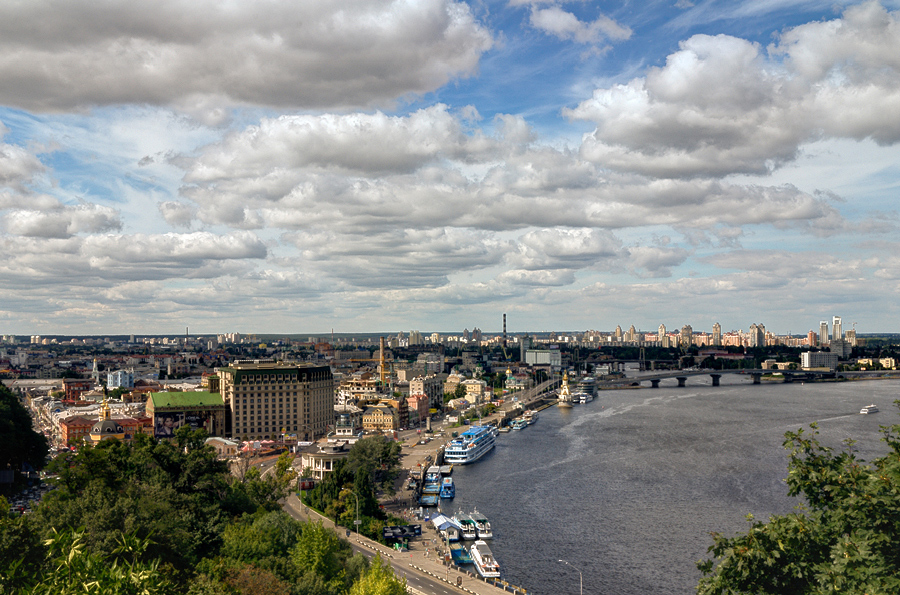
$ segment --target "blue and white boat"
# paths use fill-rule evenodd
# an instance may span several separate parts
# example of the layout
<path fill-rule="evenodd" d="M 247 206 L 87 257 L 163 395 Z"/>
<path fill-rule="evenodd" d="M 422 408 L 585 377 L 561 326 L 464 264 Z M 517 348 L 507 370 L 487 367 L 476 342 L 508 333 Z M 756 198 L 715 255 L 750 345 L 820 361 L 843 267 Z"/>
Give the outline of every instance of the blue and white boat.
<path fill-rule="evenodd" d="M 475 462 L 482 457 L 494 447 L 497 430 L 494 426 L 474 426 L 451 441 L 446 447 L 444 453 L 444 462 L 448 464 L 466 464 Z"/>
<path fill-rule="evenodd" d="M 423 493 L 418 502 L 423 506 L 437 506 L 439 499 L 439 494 L 433 494 Z"/>
<path fill-rule="evenodd" d="M 451 543 L 450 546 L 451 554 L 453 562 L 458 565 L 474 563 L 469 553 L 463 545 L 459 543 Z"/>
<path fill-rule="evenodd" d="M 441 485 L 440 494 L 441 499 L 451 499 L 455 497 L 455 485 L 451 477 L 445 477 Z"/>
<path fill-rule="evenodd" d="M 440 468 L 436 466 L 431 466 L 426 472 L 422 493 L 428 495 L 438 495 L 441 490 L 441 483 Z"/>
<path fill-rule="evenodd" d="M 510 422 L 510 427 L 514 430 L 520 430 L 525 428 L 529 424 L 525 419 L 520 417 L 515 419 Z"/>

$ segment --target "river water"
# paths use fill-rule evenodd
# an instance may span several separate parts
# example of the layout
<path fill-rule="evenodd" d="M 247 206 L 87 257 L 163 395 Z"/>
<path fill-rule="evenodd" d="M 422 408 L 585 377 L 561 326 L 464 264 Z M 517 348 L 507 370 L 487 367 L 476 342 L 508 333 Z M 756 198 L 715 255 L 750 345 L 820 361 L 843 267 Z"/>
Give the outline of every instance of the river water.
<path fill-rule="evenodd" d="M 593 402 L 565 410 L 552 407 L 543 411 L 533 426 L 498 436 L 496 448 L 476 464 L 454 468 L 457 497 L 443 512 L 479 510 L 491 520 L 495 535 L 490 546 L 502 567 L 503 579 L 538 595 L 579 594 L 579 569 L 583 576 L 585 594 L 624 595 L 677 595 L 693 593 L 700 575 L 695 563 L 706 556 L 711 530 L 729 535 L 746 530 L 748 512 L 761 520 L 791 511 L 798 501 L 786 495 L 787 452 L 782 446 L 784 434 L 818 421 L 822 443 L 840 450 L 845 439 L 854 438 L 857 455 L 868 461 L 887 452 L 878 425 L 900 423 L 892 400 L 900 397 L 900 381 L 879 380 L 837 383 L 751 384 L 749 378 L 724 375 L 721 387 L 712 387 L 709 377 L 690 378 L 686 387 L 649 388 L 601 391 Z M 882 413 L 860 416 L 860 408 L 873 402 Z"/>

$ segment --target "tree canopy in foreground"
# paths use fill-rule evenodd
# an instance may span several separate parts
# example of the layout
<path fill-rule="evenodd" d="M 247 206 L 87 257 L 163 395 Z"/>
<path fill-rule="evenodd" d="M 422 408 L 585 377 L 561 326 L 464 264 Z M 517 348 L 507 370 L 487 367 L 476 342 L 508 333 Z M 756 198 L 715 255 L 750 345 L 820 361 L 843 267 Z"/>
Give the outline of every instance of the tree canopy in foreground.
<path fill-rule="evenodd" d="M 703 574 L 696 591 L 701 595 L 774 594 L 796 595 L 843 594 L 900 594 L 900 431 L 900 424 L 882 428 L 889 453 L 867 464 L 852 453 L 853 441 L 847 441 L 847 450 L 837 453 L 819 444 L 817 426 L 813 423 L 811 434 L 801 430 L 786 433 L 785 447 L 790 453 L 788 478 L 789 496 L 804 496 L 806 503 L 794 513 L 770 518 L 766 524 L 749 518 L 751 525 L 747 533 L 730 538 L 713 533 L 714 544 L 708 549 L 714 558 L 697 564 Z"/>
<path fill-rule="evenodd" d="M 263 478 L 255 467 L 239 478 L 230 474 L 227 466 L 205 442 L 205 432 L 181 428 L 172 442 L 138 434 L 132 444 L 111 440 L 57 457 L 48 468 L 57 473 L 56 489 L 47 494 L 30 515 L 12 515 L 5 499 L 0 496 L 0 593 L 14 595 L 62 595 L 79 593 L 130 595 L 343 595 L 351 592 L 393 595 L 404 585 L 380 560 L 372 568 L 362 554 L 354 554 L 348 542 L 318 523 L 300 523 L 281 510 L 278 503 L 289 477 L 287 457 L 276 464 L 276 473 Z"/>

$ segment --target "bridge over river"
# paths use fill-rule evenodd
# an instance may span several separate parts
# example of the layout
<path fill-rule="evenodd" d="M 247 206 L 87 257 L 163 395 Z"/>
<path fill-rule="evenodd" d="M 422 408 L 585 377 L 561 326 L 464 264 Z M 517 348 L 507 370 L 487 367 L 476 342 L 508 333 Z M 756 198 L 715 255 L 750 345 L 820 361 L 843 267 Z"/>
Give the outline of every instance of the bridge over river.
<path fill-rule="evenodd" d="M 618 379 L 598 381 L 597 387 L 634 386 L 649 382 L 652 388 L 658 388 L 661 381 L 669 379 L 676 379 L 679 387 L 685 387 L 689 378 L 700 376 L 709 376 L 712 380 L 712 386 L 719 386 L 721 376 L 727 374 L 751 375 L 754 384 L 760 384 L 763 375 L 781 376 L 783 382 L 788 383 L 796 381 L 832 380 L 886 378 L 900 378 L 900 372 L 890 371 L 839 371 L 792 370 L 746 369 L 735 369 L 733 370 L 681 370 L 642 374 Z"/>
<path fill-rule="evenodd" d="M 763 376 L 770 375 L 775 379 L 780 375 L 783 383 L 800 382 L 875 379 L 900 379 L 900 371 L 835 371 L 747 369 L 719 370 L 702 369 L 700 370 L 680 370 L 653 372 L 641 372 L 631 376 L 607 380 L 596 380 L 595 389 L 610 389 L 632 387 L 649 384 L 649 388 L 659 388 L 661 382 L 675 379 L 679 387 L 687 386 L 689 378 L 709 376 L 713 386 L 719 386 L 721 377 L 725 374 L 751 376 L 753 384 L 761 384 Z M 501 418 L 508 419 L 520 415 L 522 409 L 541 408 L 556 402 L 556 390 L 559 386 L 561 378 L 557 376 L 534 387 L 515 394 L 500 407 L 499 413 Z"/>

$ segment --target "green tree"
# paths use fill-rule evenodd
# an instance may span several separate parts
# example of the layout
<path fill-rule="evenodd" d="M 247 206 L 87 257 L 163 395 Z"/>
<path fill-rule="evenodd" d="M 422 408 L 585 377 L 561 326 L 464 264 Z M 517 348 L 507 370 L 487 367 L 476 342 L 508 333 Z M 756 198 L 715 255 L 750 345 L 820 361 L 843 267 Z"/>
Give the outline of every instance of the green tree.
<path fill-rule="evenodd" d="M 372 436 L 357 441 L 350 450 L 346 460 L 349 471 L 354 474 L 361 472 L 367 474 L 371 485 L 380 487 L 385 493 L 394 494 L 394 482 L 400 471 L 399 459 L 402 448 L 398 443 L 383 436 Z"/>
<path fill-rule="evenodd" d="M 346 576 L 345 563 L 352 555 L 352 551 L 348 543 L 340 539 L 334 531 L 326 528 L 319 522 L 306 524 L 297 543 L 290 552 L 290 558 L 302 575 L 307 576 L 306 582 L 321 583 L 324 587 L 326 593 L 338 594 L 346 588 L 345 580 Z M 309 577 L 317 577 L 317 581 Z"/>
<path fill-rule="evenodd" d="M 144 556 L 150 542 L 132 535 L 120 535 L 117 546 L 108 556 L 101 556 L 91 551 L 86 545 L 83 532 L 78 531 L 54 532 L 46 541 L 50 558 L 46 567 L 33 584 L 19 584 L 7 592 L 13 595 L 103 595 L 114 593 L 118 595 L 161 595 L 171 593 L 172 586 L 159 568 L 158 560 L 145 561 Z"/>
<path fill-rule="evenodd" d="M 395 575 L 393 569 L 389 563 L 382 560 L 380 555 L 376 555 L 365 574 L 350 588 L 349 595 L 407 595 L 406 579 L 399 580 Z"/>
<path fill-rule="evenodd" d="M 712 559 L 697 563 L 703 575 L 696 590 L 702 595 L 770 594 L 815 595 L 830 593 L 900 593 L 900 481 L 900 424 L 884 428 L 889 454 L 866 465 L 852 453 L 853 441 L 848 441 L 846 450 L 837 454 L 817 441 L 817 428 L 813 423 L 811 436 L 802 430 L 786 433 L 785 447 L 791 451 L 787 482 L 789 495 L 805 497 L 808 509 L 800 508 L 796 513 L 772 517 L 766 524 L 749 517 L 750 527 L 747 533 L 730 538 L 713 533 Z"/>
<path fill-rule="evenodd" d="M 49 449 L 48 441 L 45 436 L 33 430 L 31 416 L 16 396 L 5 386 L 0 383 L 0 469 L 11 469 L 18 471 L 25 465 L 37 470 L 43 469 Z"/>
<path fill-rule="evenodd" d="M 0 560 L 4 561 L 0 566 L 0 593 L 8 593 L 13 592 L 13 588 L 29 582 L 34 575 L 38 572 L 45 554 L 38 535 L 24 515 L 10 515 L 10 508 L 6 499 L 0 495 Z"/>

